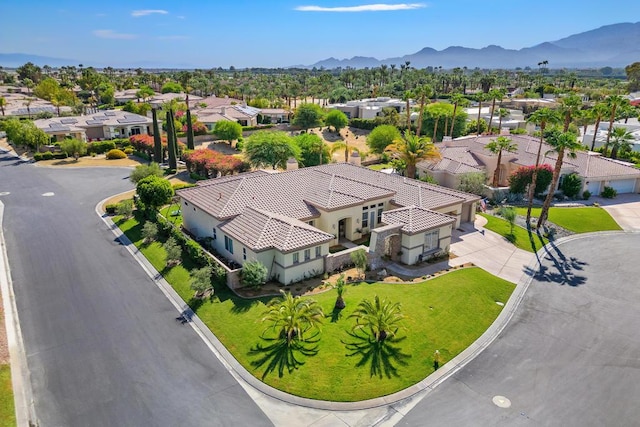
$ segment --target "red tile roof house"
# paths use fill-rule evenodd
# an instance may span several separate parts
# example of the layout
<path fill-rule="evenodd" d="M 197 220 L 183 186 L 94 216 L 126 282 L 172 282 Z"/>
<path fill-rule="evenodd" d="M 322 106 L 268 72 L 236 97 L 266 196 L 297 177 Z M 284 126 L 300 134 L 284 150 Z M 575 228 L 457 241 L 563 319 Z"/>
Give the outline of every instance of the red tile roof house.
<path fill-rule="evenodd" d="M 449 249 L 452 230 L 463 222 L 473 222 L 479 197 L 438 186 L 345 163 L 336 163 L 276 173 L 258 171 L 203 181 L 195 187 L 179 190 L 185 229 L 198 238 L 212 238 L 213 247 L 223 256 L 240 264 L 248 260 L 258 260 L 268 268 L 270 278 L 287 285 L 335 269 L 337 265 L 333 255 L 329 255 L 329 247 L 345 240 L 352 241 L 371 233 L 369 252 L 370 259 L 380 259 L 383 255 L 410 265 Z"/>
<path fill-rule="evenodd" d="M 434 162 L 424 161 L 417 165 L 417 169 L 420 174 L 429 174 L 441 185 L 457 189 L 462 175 L 469 172 L 486 172 L 488 184 L 491 180 L 497 166 L 497 154 L 490 153 L 484 146 L 498 137 L 494 136 L 464 137 L 437 144 L 442 158 Z M 582 178 L 583 186 L 582 191 L 588 190 L 592 195 L 599 195 L 606 185 L 615 189 L 620 193 L 640 193 L 640 170 L 629 163 L 603 157 L 598 153 L 587 151 L 576 152 L 576 159 L 565 155 L 561 172 L 561 181 L 563 175 L 576 173 Z M 512 142 L 517 144 L 517 151 L 513 153 L 502 152 L 499 186 L 508 186 L 508 178 L 518 167 L 535 165 L 536 156 L 540 139 L 523 135 L 510 135 Z M 551 146 L 543 143 L 541 163 L 554 167 L 557 158 L 554 153 L 549 153 Z"/>

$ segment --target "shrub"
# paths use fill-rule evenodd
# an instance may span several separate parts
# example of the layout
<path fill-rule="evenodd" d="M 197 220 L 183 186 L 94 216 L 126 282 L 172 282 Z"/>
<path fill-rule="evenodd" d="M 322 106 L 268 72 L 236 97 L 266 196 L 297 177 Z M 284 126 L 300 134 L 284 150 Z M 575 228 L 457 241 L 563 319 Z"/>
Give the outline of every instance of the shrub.
<path fill-rule="evenodd" d="M 533 173 L 536 166 L 522 166 L 517 169 L 509 178 L 510 193 L 523 194 L 527 191 L 527 188 L 532 181 Z M 551 182 L 553 174 L 553 168 L 549 165 L 543 164 L 538 166 L 536 182 L 535 194 L 539 195 L 547 189 Z"/>
<path fill-rule="evenodd" d="M 143 226 L 141 234 L 143 238 L 143 243 L 146 244 L 150 243 L 156 240 L 158 236 L 158 225 L 151 221 L 146 221 Z"/>
<path fill-rule="evenodd" d="M 87 144 L 87 152 L 91 154 L 95 153 L 96 154 L 102 154 L 108 151 L 116 148 L 116 143 L 112 140 L 108 141 L 98 141 Z"/>
<path fill-rule="evenodd" d="M 105 207 L 105 209 L 106 213 L 112 215 L 116 213 L 117 207 L 118 205 L 114 203 L 112 204 L 107 204 Z"/>
<path fill-rule="evenodd" d="M 582 187 L 582 181 L 577 173 L 573 173 L 564 177 L 564 178 L 560 187 L 565 196 L 572 198 L 576 197 L 579 193 Z"/>
<path fill-rule="evenodd" d="M 191 172 L 190 174 L 190 178 L 196 180 L 196 181 L 201 180 L 206 180 L 207 178 L 194 172 Z"/>
<path fill-rule="evenodd" d="M 248 261 L 243 264 L 242 273 L 242 283 L 244 286 L 255 287 L 253 288 L 259 287 L 265 283 L 267 279 L 268 270 L 260 261 L 254 260 L 252 261 Z"/>
<path fill-rule="evenodd" d="M 601 194 L 602 197 L 605 198 L 613 199 L 614 198 L 617 196 L 617 191 L 613 188 L 609 186 L 605 186 Z"/>
<path fill-rule="evenodd" d="M 176 240 L 173 236 L 168 238 L 166 242 L 164 243 L 163 248 L 165 249 L 166 255 L 167 266 L 174 266 L 180 263 L 181 259 L 181 252 L 182 252 L 180 247 L 176 241 Z"/>
<path fill-rule="evenodd" d="M 208 294 L 211 294 L 213 290 L 212 280 L 212 269 L 210 266 L 206 266 L 191 271 L 191 280 L 190 285 L 191 289 L 195 291 L 197 297 L 202 297 Z"/>
<path fill-rule="evenodd" d="M 75 139 L 65 139 L 60 145 L 61 151 L 68 156 L 72 156 L 77 159 L 81 156 L 85 155 L 87 151 L 87 145 L 85 142 Z"/>
<path fill-rule="evenodd" d="M 163 177 L 163 172 L 158 163 L 152 163 L 148 165 L 141 165 L 137 166 L 131 173 L 129 178 L 132 183 L 137 184 L 141 180 L 149 176 L 156 175 L 154 176 Z"/>
<path fill-rule="evenodd" d="M 36 162 L 43 160 L 43 154 L 39 152 L 36 152 L 33 157 Z"/>
<path fill-rule="evenodd" d="M 124 217 L 127 218 L 131 217 L 133 210 L 134 206 L 133 201 L 132 199 L 126 199 L 128 200 L 124 200 L 117 204 L 116 209 L 116 214 Z"/>
<path fill-rule="evenodd" d="M 128 147 L 123 150 L 123 151 L 126 155 L 130 155 L 134 153 L 134 149 L 130 147 Z"/>
<path fill-rule="evenodd" d="M 50 160 L 54 158 L 54 154 L 50 151 L 45 151 L 47 152 L 42 153 L 42 159 L 45 160 Z"/>
<path fill-rule="evenodd" d="M 122 159 L 127 158 L 127 155 L 121 150 L 117 149 L 113 149 L 106 153 L 106 159 L 110 160 L 115 159 Z"/>
<path fill-rule="evenodd" d="M 176 183 L 172 185 L 174 192 L 185 188 L 190 188 L 196 186 L 196 184 L 188 183 Z"/>
<path fill-rule="evenodd" d="M 583 201 L 584 200 L 589 200 L 592 194 L 591 193 L 589 190 L 585 190 L 582 194 Z"/>
<path fill-rule="evenodd" d="M 63 152 L 57 152 L 53 153 L 53 159 L 64 159 L 68 158 L 68 157 L 67 153 Z"/>

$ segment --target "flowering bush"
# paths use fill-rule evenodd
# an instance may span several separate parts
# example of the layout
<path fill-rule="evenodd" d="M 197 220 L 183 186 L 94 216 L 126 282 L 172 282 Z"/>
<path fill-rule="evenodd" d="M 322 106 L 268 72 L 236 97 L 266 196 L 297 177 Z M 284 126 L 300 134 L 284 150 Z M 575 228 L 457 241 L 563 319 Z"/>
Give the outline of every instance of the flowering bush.
<path fill-rule="evenodd" d="M 192 124 L 192 127 L 194 135 L 206 135 L 208 131 L 208 130 L 205 124 L 197 121 Z M 182 132 L 187 132 L 188 129 L 186 124 L 185 123 L 182 127 Z"/>
<path fill-rule="evenodd" d="M 225 155 L 213 150 L 207 149 L 200 149 L 187 152 L 182 156 L 189 172 L 193 172 L 205 177 L 216 177 L 220 172 L 223 176 L 237 172 L 242 172 L 248 170 L 248 164 L 236 157 L 229 155 Z"/>
<path fill-rule="evenodd" d="M 535 166 L 523 166 L 518 168 L 509 178 L 510 193 L 523 194 L 527 191 L 527 187 L 531 184 L 534 170 L 535 170 Z M 535 195 L 538 195 L 544 192 L 551 183 L 553 173 L 553 169 L 549 164 L 538 165 L 538 170 L 536 182 Z"/>

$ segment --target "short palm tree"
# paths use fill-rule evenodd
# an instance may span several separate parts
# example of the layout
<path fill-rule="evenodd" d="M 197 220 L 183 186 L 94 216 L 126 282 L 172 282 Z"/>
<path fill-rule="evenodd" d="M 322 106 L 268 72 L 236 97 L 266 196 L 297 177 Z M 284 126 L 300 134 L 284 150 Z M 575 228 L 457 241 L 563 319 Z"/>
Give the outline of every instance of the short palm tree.
<path fill-rule="evenodd" d="M 497 164 L 494 172 L 492 185 L 494 187 L 498 187 L 499 183 L 501 160 L 502 162 L 502 154 L 504 151 L 509 152 L 515 152 L 517 149 L 517 144 L 513 143 L 511 138 L 504 136 L 500 136 L 489 143 L 485 146 L 490 152 L 494 154 L 498 154 Z"/>
<path fill-rule="evenodd" d="M 555 191 L 559 178 L 565 154 L 572 158 L 576 157 L 575 151 L 581 150 L 582 146 L 577 140 L 576 135 L 570 132 L 554 132 L 547 137 L 547 143 L 553 147 L 551 151 L 557 153 L 557 158 L 549 190 L 544 202 L 538 221 L 537 226 L 542 227 L 546 221 L 549 209 L 554 196 Z"/>
<path fill-rule="evenodd" d="M 303 299 L 299 296 L 293 297 L 290 292 L 285 292 L 281 290 L 282 297 L 269 303 L 268 309 L 264 314 L 262 321 L 266 321 L 271 323 L 270 329 L 278 331 L 280 338 L 285 338 L 289 346 L 294 340 L 304 341 L 304 333 L 313 328 L 319 328 L 324 317 L 322 309 L 315 300 L 309 299 Z"/>
<path fill-rule="evenodd" d="M 385 151 L 390 151 L 398 158 L 404 161 L 406 165 L 406 173 L 409 178 L 415 178 L 416 174 L 416 167 L 417 163 L 423 160 L 439 159 L 440 155 L 437 148 L 429 138 L 414 135 L 408 130 L 406 130 L 403 137 L 395 140 L 387 147 Z"/>
<path fill-rule="evenodd" d="M 343 296 L 346 291 L 346 285 L 344 279 L 344 274 L 341 274 L 337 280 L 335 286 L 334 286 L 337 292 L 337 298 L 335 304 L 335 308 L 340 310 L 345 308 L 346 306 Z"/>
<path fill-rule="evenodd" d="M 610 142 L 610 139 L 612 135 L 613 127 L 613 123 L 616 117 L 616 112 L 618 108 L 625 108 L 623 107 L 629 104 L 629 100 L 619 95 L 611 95 L 606 99 L 606 103 L 609 108 L 610 117 L 609 118 L 609 127 L 607 135 L 606 144 L 607 146 Z"/>
<path fill-rule="evenodd" d="M 619 149 L 629 149 L 631 145 L 634 138 L 633 134 L 626 129 L 622 127 L 615 127 L 612 132 L 611 145 L 611 158 L 616 160 Z M 606 148 L 603 154 L 606 156 Z"/>
<path fill-rule="evenodd" d="M 384 300 L 380 301 L 379 297 L 376 295 L 373 302 L 366 300 L 361 301 L 358 307 L 349 317 L 356 317 L 356 325 L 352 328 L 354 330 L 368 329 L 377 341 L 381 342 L 390 336 L 395 336 L 400 327 L 400 323 L 404 316 L 401 312 L 401 308 L 399 303 L 394 303 Z"/>
<path fill-rule="evenodd" d="M 354 146 L 348 144 L 348 141 L 337 142 L 332 143 L 330 150 L 329 150 L 331 155 L 337 152 L 344 150 L 345 163 L 349 161 L 349 155 L 354 152 L 360 153 L 360 150 Z"/>

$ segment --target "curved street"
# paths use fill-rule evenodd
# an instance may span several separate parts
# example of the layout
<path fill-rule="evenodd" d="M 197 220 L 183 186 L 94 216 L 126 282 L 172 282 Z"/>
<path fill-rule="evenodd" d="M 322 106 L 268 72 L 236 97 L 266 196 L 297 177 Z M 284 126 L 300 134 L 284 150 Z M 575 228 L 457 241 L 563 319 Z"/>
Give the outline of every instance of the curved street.
<path fill-rule="evenodd" d="M 475 359 L 426 396 L 397 424 L 403 426 L 433 426 L 559 425 L 570 426 L 637 425 L 640 412 L 637 402 L 640 391 L 640 281 L 640 265 L 637 251 L 640 246 L 640 234 L 609 233 L 571 239 L 551 248 L 544 256 L 540 273 L 535 276 L 518 310 L 501 335 Z"/>
<path fill-rule="evenodd" d="M 94 212 L 95 205 L 105 197 L 133 188 L 128 180 L 129 170 L 106 168 L 78 169 L 52 169 L 37 167 L 0 153 L 0 190 L 5 207 L 3 226 L 32 389 L 37 420 L 41 426 L 246 425 L 273 425 L 206 345 L 192 329 L 175 320 L 177 311 Z"/>

